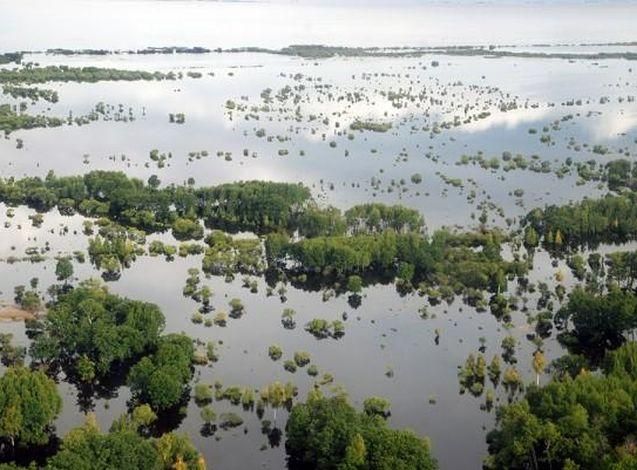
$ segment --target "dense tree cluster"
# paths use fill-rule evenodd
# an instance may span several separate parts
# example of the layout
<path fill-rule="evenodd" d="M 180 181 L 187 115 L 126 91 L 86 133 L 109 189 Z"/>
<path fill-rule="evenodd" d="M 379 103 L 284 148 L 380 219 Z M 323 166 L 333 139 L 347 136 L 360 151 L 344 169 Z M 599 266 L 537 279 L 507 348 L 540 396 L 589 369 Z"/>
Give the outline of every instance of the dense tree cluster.
<path fill-rule="evenodd" d="M 72 67 L 61 65 L 59 66 L 49 66 L 43 67 L 27 66 L 22 68 L 8 69 L 9 68 L 0 69 L 0 83 L 34 83 L 57 82 L 83 82 L 116 81 L 159 80 L 171 80 L 176 78 L 175 74 L 171 72 L 167 73 L 129 70 L 107 68 L 91 67 Z"/>
<path fill-rule="evenodd" d="M 577 287 L 570 294 L 567 304 L 558 311 L 555 316 L 555 321 L 558 328 L 566 330 L 559 335 L 560 340 L 576 352 L 581 352 L 593 357 L 603 355 L 606 350 L 618 348 L 626 339 L 625 335 L 637 326 L 637 296 L 631 291 L 622 290 L 618 288 L 612 288 L 608 293 L 600 295 Z"/>
<path fill-rule="evenodd" d="M 13 205 L 25 204 L 39 211 L 47 211 L 57 206 L 65 215 L 77 212 L 90 217 L 106 216 L 122 225 L 134 227 L 150 232 L 172 229 L 179 239 L 201 238 L 203 234 L 197 219 L 203 219 L 206 225 L 228 231 L 250 231 L 260 234 L 298 231 L 308 237 L 343 235 L 348 232 L 354 234 L 378 233 L 390 229 L 400 233 L 424 231 L 424 221 L 418 211 L 400 206 L 388 206 L 378 203 L 355 206 L 343 214 L 334 207 L 318 208 L 312 199 L 308 188 L 297 184 L 255 181 L 224 184 L 214 187 L 171 186 L 161 189 L 119 172 L 93 171 L 83 176 L 58 177 L 51 173 L 45 178 L 29 177 L 18 180 L 10 179 L 0 181 L 0 201 Z"/>
<path fill-rule="evenodd" d="M 192 376 L 193 343 L 188 336 L 176 334 L 160 336 L 164 326 L 164 317 L 158 307 L 152 304 L 127 299 L 111 294 L 98 282 L 90 280 L 81 283 L 76 288 L 66 285 L 63 289 L 51 290 L 54 297 L 45 319 L 30 322 L 29 333 L 33 338 L 31 353 L 35 366 L 45 365 L 50 367 L 33 370 L 15 364 L 22 361 L 13 361 L 0 380 L 0 459 L 11 461 L 16 455 L 6 450 L 20 449 L 28 453 L 32 446 L 47 446 L 48 460 L 37 462 L 45 468 L 63 470 L 106 468 L 206 470 L 205 462 L 187 438 L 173 433 L 157 435 L 152 427 L 157 417 L 154 411 L 166 411 L 188 396 L 186 387 Z M 72 430 L 62 441 L 54 437 L 52 425 L 63 407 L 55 382 L 44 372 L 55 375 L 55 365 L 61 365 L 72 382 L 79 381 L 81 390 L 86 383 L 106 382 L 112 375 L 124 373 L 136 362 L 128 374 L 128 381 L 138 407 L 114 421 L 110 432 L 105 434 L 100 432 L 91 414 L 85 426 Z M 72 275 L 72 266 L 60 258 L 58 276 L 65 279 Z M 3 360 L 11 347 L 10 335 L 1 337 Z M 0 468 L 21 469 L 12 462 Z M 36 456 L 25 456 L 20 459 L 27 462 Z"/>
<path fill-rule="evenodd" d="M 428 238 L 424 233 L 424 220 L 417 211 L 405 207 L 380 204 L 366 204 L 352 207 L 343 214 L 336 208 L 318 208 L 306 187 L 294 184 L 255 181 L 224 184 L 214 187 L 169 186 L 161 189 L 117 172 L 93 171 L 83 176 L 34 178 L 0 180 L 0 201 L 10 204 L 26 204 L 42 212 L 57 206 L 62 213 L 71 214 L 77 211 L 87 216 L 106 217 L 118 224 L 114 226 L 103 225 L 98 236 L 91 241 L 89 251 L 92 261 L 108 275 L 114 276 L 144 250 L 135 246 L 136 235 L 117 226 L 137 228 L 149 232 L 171 229 L 179 239 L 201 238 L 203 229 L 197 220 L 203 219 L 207 226 L 232 231 L 249 231 L 267 235 L 265 242 L 265 257 L 270 265 L 322 276 L 361 274 L 395 278 L 408 287 L 422 281 L 442 286 L 458 294 L 469 288 L 495 292 L 506 290 L 507 278 L 526 273 L 526 264 L 519 261 L 504 261 L 499 252 L 503 235 L 496 231 L 455 234 L 441 229 Z M 260 273 L 265 269 L 261 244 L 258 239 L 234 239 L 216 230 L 206 240 L 209 246 L 203 261 L 203 271 L 214 274 L 231 274 L 235 272 Z M 292 242 L 289 237 L 296 233 L 311 237 Z"/>
<path fill-rule="evenodd" d="M 22 112 L 17 112 L 10 104 L 0 104 L 0 131 L 4 131 L 5 133 L 9 133 L 19 129 L 29 129 L 43 127 L 58 127 L 64 124 L 64 120 L 54 117 L 49 117 L 41 115 L 32 115 Z"/>
<path fill-rule="evenodd" d="M 626 188 L 633 190 L 637 189 L 637 165 L 634 165 L 631 161 L 624 159 L 618 159 L 607 163 L 606 168 L 608 186 L 610 190 L 617 191 Z"/>
<path fill-rule="evenodd" d="M 390 206 L 379 203 L 369 203 L 355 206 L 345 212 L 345 216 L 348 227 L 354 234 L 363 233 L 378 233 L 390 229 L 400 233 L 409 232 L 419 232 L 423 230 L 425 225 L 424 219 L 420 213 L 416 210 L 397 205 Z"/>
<path fill-rule="evenodd" d="M 599 376 L 583 371 L 573 379 L 568 376 L 562 380 L 556 380 L 544 387 L 530 386 L 524 400 L 502 407 L 497 413 L 497 428 L 488 435 L 489 450 L 490 454 L 485 466 L 494 469 L 549 469 L 554 468 L 577 469 L 627 469 L 637 467 L 637 455 L 634 449 L 634 436 L 637 431 L 637 350 L 637 344 L 632 342 L 609 354 L 604 376 Z"/>
<path fill-rule="evenodd" d="M 206 238 L 206 242 L 209 247 L 205 250 L 205 254 L 202 262 L 202 268 L 204 272 L 217 275 L 231 275 L 238 272 L 252 274 L 259 274 L 264 270 L 263 251 L 260 240 L 255 238 L 240 238 L 235 239 L 220 231 L 214 230 Z"/>
<path fill-rule="evenodd" d="M 186 470 L 206 470 L 206 463 L 186 436 L 174 433 L 167 433 L 155 438 L 147 438 L 146 429 L 158 418 L 146 405 L 133 409 L 131 414 L 122 416 L 116 420 L 108 433 L 101 433 L 94 414 L 89 414 L 84 425 L 73 429 L 64 437 L 58 450 L 46 460 L 46 464 L 41 467 L 51 470 L 129 469 L 134 470 L 167 470 L 176 468 Z M 24 468 L 14 464 L 0 464 L 0 468 L 8 470 L 18 470 Z M 36 468 L 32 464 L 29 468 Z"/>
<path fill-rule="evenodd" d="M 76 288 L 62 295 L 51 305 L 38 330 L 31 347 L 31 354 L 34 360 L 51 365 L 59 365 L 82 382 L 90 382 L 105 377 L 118 365 L 124 365 L 155 349 L 164 326 L 164 316 L 156 305 L 128 299 L 109 293 L 106 288 L 94 281 L 85 281 Z"/>
<path fill-rule="evenodd" d="M 364 130 L 375 132 L 387 132 L 392 128 L 392 124 L 388 122 L 380 122 L 366 121 L 356 120 L 350 124 L 350 129 L 355 130 L 363 131 Z"/>
<path fill-rule="evenodd" d="M 607 254 L 605 259 L 607 279 L 611 282 L 623 288 L 633 289 L 637 280 L 637 251 L 618 251 Z M 595 263 L 590 263 L 593 258 L 589 260 L 589 265 L 593 264 L 594 271 L 599 272 L 601 267 L 595 268 Z"/>
<path fill-rule="evenodd" d="M 40 99 L 53 103 L 58 102 L 59 98 L 57 91 L 49 89 L 45 89 L 36 87 L 27 87 L 11 85 L 5 85 L 2 88 L 2 93 L 8 95 L 15 99 L 28 99 L 32 101 L 37 101 Z"/>
<path fill-rule="evenodd" d="M 437 468 L 437 463 L 431 456 L 428 442 L 409 431 L 388 429 L 384 418 L 375 413 L 358 412 L 341 396 L 323 398 L 318 391 L 310 392 L 306 402 L 293 405 L 286 427 L 288 463 L 289 469 L 344 469 L 377 470 L 390 468 L 398 470 L 428 470 Z"/>
<path fill-rule="evenodd" d="M 524 223 L 533 228 L 535 232 L 541 236 L 546 247 L 550 249 L 556 249 L 575 248 L 581 246 L 596 245 L 603 242 L 624 242 L 635 239 L 637 235 L 637 193 L 629 192 L 621 195 L 608 195 L 599 199 L 585 199 L 578 203 L 561 206 L 550 205 L 544 209 L 535 209 L 526 216 Z"/>
<path fill-rule="evenodd" d="M 62 409 L 62 401 L 54 382 L 41 371 L 32 371 L 22 367 L 8 368 L 0 380 L 0 438 L 9 440 L 13 447 L 16 443 L 31 445 L 39 445 L 46 444 L 51 437 L 52 423 Z"/>
<path fill-rule="evenodd" d="M 172 232 L 174 237 L 178 240 L 189 240 L 193 239 L 198 240 L 203 238 L 204 233 L 204 229 L 198 221 L 181 217 L 175 220 L 172 225 Z"/>
<path fill-rule="evenodd" d="M 90 239 L 89 242 L 88 253 L 91 261 L 96 267 L 104 272 L 106 280 L 117 278 L 123 268 L 128 268 L 138 255 L 144 254 L 143 244 L 145 240 L 144 236 L 134 230 L 128 230 L 115 224 L 103 225 L 100 230 L 100 234 Z M 166 253 L 167 248 L 162 245 L 162 253 Z M 150 249 L 157 250 L 156 246 L 151 245 Z"/>
<path fill-rule="evenodd" d="M 0 201 L 13 205 L 25 204 L 39 211 L 47 211 L 57 206 L 69 215 L 76 211 L 90 217 L 106 216 L 122 225 L 134 227 L 150 232 L 167 230 L 177 224 L 177 232 L 180 236 L 193 235 L 199 236 L 202 232 L 187 221 L 201 218 L 210 226 L 231 231 L 251 231 L 258 233 L 294 229 L 302 209 L 311 199 L 309 190 L 301 185 L 293 184 L 255 181 L 225 184 L 214 187 L 204 187 L 196 189 L 185 186 L 175 186 L 159 189 L 134 178 L 128 178 L 123 172 L 93 171 L 83 176 L 57 177 L 51 173 L 45 178 L 29 177 L 19 180 L 0 180 Z"/>
<path fill-rule="evenodd" d="M 160 338 L 156 350 L 152 354 L 141 359 L 131 370 L 128 377 L 128 382 L 133 393 L 143 402 L 149 403 L 156 410 L 165 410 L 173 407 L 179 403 L 187 393 L 186 387 L 193 374 L 192 361 L 194 350 L 191 339 L 187 336 L 179 334 L 170 334 Z"/>
<path fill-rule="evenodd" d="M 17 64 L 21 62 L 23 56 L 23 52 L 8 52 L 4 53 L 0 53 L 0 65 L 4 64 L 8 64 L 13 62 Z"/>
<path fill-rule="evenodd" d="M 494 291 L 506 289 L 506 275 L 523 275 L 527 267 L 521 262 L 503 260 L 500 253 L 500 236 L 496 233 L 467 234 L 456 235 L 444 230 L 436 231 L 430 239 L 414 232 L 400 233 L 390 229 L 379 233 L 333 237 L 318 237 L 292 242 L 279 235 L 270 236 L 266 241 L 266 256 L 269 262 L 291 263 L 292 269 L 305 272 L 326 275 L 332 274 L 343 275 L 352 273 L 377 274 L 394 276 L 406 282 L 428 281 L 433 284 L 446 285 L 459 293 L 465 288 L 486 289 Z"/>

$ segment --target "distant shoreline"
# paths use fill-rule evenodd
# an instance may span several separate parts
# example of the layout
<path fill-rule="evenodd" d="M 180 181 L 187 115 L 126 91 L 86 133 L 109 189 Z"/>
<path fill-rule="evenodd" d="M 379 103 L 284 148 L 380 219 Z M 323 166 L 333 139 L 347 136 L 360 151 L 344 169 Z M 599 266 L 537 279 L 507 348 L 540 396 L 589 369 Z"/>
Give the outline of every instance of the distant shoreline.
<path fill-rule="evenodd" d="M 576 47 L 580 48 L 597 47 L 637 47 L 637 41 L 626 42 L 553 44 L 500 45 L 476 46 L 461 45 L 457 46 L 399 47 L 345 47 L 321 45 L 292 45 L 279 49 L 275 49 L 252 46 L 225 49 L 221 48 L 212 49 L 198 46 L 189 47 L 179 46 L 149 47 L 142 49 L 76 49 L 54 48 L 42 50 L 7 52 L 0 55 L 0 63 L 20 63 L 26 55 L 35 55 L 39 54 L 69 56 L 146 55 L 236 53 L 255 53 L 290 56 L 312 59 L 339 57 L 416 57 L 433 54 L 455 56 L 488 56 L 492 58 L 503 57 L 528 58 L 542 58 L 600 60 L 613 59 L 637 60 L 637 51 L 605 52 L 549 52 L 510 50 L 516 48 L 539 48 Z"/>

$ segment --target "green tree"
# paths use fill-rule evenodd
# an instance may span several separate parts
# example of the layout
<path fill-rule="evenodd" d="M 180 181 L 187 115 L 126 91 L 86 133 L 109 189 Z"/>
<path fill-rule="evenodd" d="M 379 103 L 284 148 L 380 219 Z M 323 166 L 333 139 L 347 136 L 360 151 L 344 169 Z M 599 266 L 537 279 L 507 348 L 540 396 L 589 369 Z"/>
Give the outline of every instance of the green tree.
<path fill-rule="evenodd" d="M 171 334 L 160 338 L 156 351 L 152 354 L 141 359 L 130 371 L 128 378 L 128 383 L 134 395 L 138 397 L 142 402 L 146 402 L 155 410 L 165 410 L 175 406 L 182 400 L 186 391 L 186 387 L 192 376 L 192 361 L 194 350 L 191 339 L 185 335 Z"/>
<path fill-rule="evenodd" d="M 41 371 L 31 371 L 22 367 L 9 368 L 0 379 L 0 435 L 9 439 L 13 445 L 16 441 L 25 444 L 44 444 L 48 442 L 52 423 L 61 411 L 62 401 L 54 382 Z"/>
<path fill-rule="evenodd" d="M 68 258 L 61 258 L 57 261 L 55 273 L 56 271 L 57 280 L 67 282 L 73 275 L 74 271 L 72 261 Z"/>
<path fill-rule="evenodd" d="M 292 409 L 286 427 L 288 461 L 290 469 L 312 468 L 323 469 L 363 469 L 378 470 L 390 468 L 401 469 L 428 470 L 438 468 L 435 460 L 431 457 L 428 442 L 407 431 L 394 430 L 387 427 L 385 420 L 379 417 L 358 412 L 349 404 L 344 396 L 325 398 L 319 393 L 312 393 L 306 402 L 295 405 Z"/>

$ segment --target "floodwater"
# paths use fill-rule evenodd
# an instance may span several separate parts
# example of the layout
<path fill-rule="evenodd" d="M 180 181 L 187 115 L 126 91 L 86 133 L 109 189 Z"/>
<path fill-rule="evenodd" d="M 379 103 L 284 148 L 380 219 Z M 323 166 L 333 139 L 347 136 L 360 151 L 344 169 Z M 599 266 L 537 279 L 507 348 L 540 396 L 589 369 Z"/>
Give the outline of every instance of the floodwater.
<path fill-rule="evenodd" d="M 255 53 L 79 56 L 66 57 L 35 52 L 24 59 L 44 65 L 59 64 L 182 72 L 183 79 L 157 82 L 48 83 L 39 86 L 58 91 L 60 102 L 28 104 L 27 112 L 63 117 L 88 115 L 99 102 L 115 107 L 94 123 L 14 132 L 0 142 L 0 173 L 3 177 L 48 174 L 72 175 L 98 169 L 120 170 L 145 180 L 155 173 L 165 185 L 194 179 L 198 186 L 251 179 L 305 183 L 320 202 L 344 209 L 361 202 L 399 203 L 421 210 L 430 231 L 443 226 L 477 227 L 482 207 L 488 208 L 488 225 L 506 227 L 533 208 L 605 194 L 604 182 L 582 180 L 573 166 L 593 159 L 599 167 L 618 157 L 633 159 L 637 149 L 637 69 L 632 61 L 462 57 L 432 55 L 410 58 L 337 58 L 314 60 Z M 213 307 L 225 310 L 231 297 L 241 298 L 247 313 L 224 327 L 196 325 L 189 321 L 198 304 L 181 295 L 189 267 L 201 267 L 201 256 L 166 260 L 143 255 L 110 286 L 113 292 L 158 304 L 166 315 L 167 332 L 184 332 L 203 341 L 222 341 L 217 364 L 196 368 L 196 380 L 258 388 L 275 380 L 295 382 L 302 400 L 314 381 L 302 368 L 292 375 L 267 356 L 268 345 L 280 344 L 287 360 L 296 351 L 308 351 L 322 374 L 328 371 L 358 406 L 368 395 L 384 396 L 392 402 L 391 426 L 408 427 L 429 438 L 442 469 L 479 468 L 486 453 L 485 434 L 494 424 L 494 413 L 481 410 L 484 398 L 458 394 L 457 368 L 485 339 L 487 360 L 500 351 L 500 340 L 510 333 L 519 339 L 518 366 L 527 383 L 532 381 L 530 327 L 523 312 L 514 312 L 512 330 L 460 301 L 429 307 L 430 319 L 421 319 L 417 310 L 428 302 L 414 293 L 402 297 L 392 285 L 366 286 L 360 308 L 352 309 L 344 295 L 324 300 L 322 294 L 289 287 L 285 304 L 275 295 L 267 297 L 265 281 L 258 278 L 258 294 L 242 287 L 241 276 L 229 283 L 217 276 L 203 281 L 214 290 Z M 280 47 L 295 43 L 367 46 L 470 44 L 515 44 L 523 50 L 546 50 L 531 44 L 567 43 L 554 51 L 616 51 L 619 46 L 579 47 L 573 43 L 631 41 L 636 7 L 631 3 L 568 4 L 421 4 L 406 1 L 399 6 L 349 4 L 108 1 L 0 1 L 0 49 L 93 48 L 131 48 L 172 45 L 219 47 L 251 46 Z M 50 245 L 45 262 L 0 262 L 0 301 L 11 301 L 14 287 L 38 276 L 41 291 L 54 282 L 55 255 L 88 249 L 81 216 L 65 217 L 54 211 L 46 215 L 42 228 L 33 228 L 25 208 L 16 209 L 12 218 L 0 204 L 0 259 L 24 256 L 26 248 Z M 178 429 L 188 433 L 214 469 L 284 468 L 284 445 L 271 447 L 254 414 L 224 402 L 213 403 L 218 414 L 229 409 L 242 415 L 246 426 L 202 437 L 200 413 L 193 402 Z M 337 319 L 348 316 L 344 338 L 317 340 L 302 328 L 311 318 Z M 83 421 L 75 388 L 61 381 L 65 408 L 56 425 L 60 436 Z M 103 429 L 126 408 L 129 393 L 124 386 L 111 399 L 95 399 L 95 410 Z M 564 285 L 574 284 L 563 261 L 554 269 L 546 252 L 538 252 L 530 280 L 551 284 L 558 268 L 568 274 Z M 504 151 L 547 166 L 548 172 L 504 168 Z M 349 131 L 356 119 L 392 123 L 389 132 Z M 477 164 L 458 165 L 463 154 L 472 157 L 499 158 L 500 168 L 485 169 Z M 279 318 L 284 307 L 297 310 L 297 329 L 284 330 Z M 77 279 L 100 276 L 89 262 L 75 265 Z M 22 324 L 1 323 L 0 330 L 14 332 L 18 341 L 26 343 Z M 162 169 L 148 157 L 151 148 L 171 155 Z M 550 360 L 564 353 L 550 338 L 544 346 Z M 441 125 L 482 113 L 489 114 L 458 125 Z M 565 177 L 555 174 L 568 160 L 575 162 Z M 184 124 L 170 123 L 169 114 L 184 113 Z M 527 294 L 531 314 L 538 295 Z M 265 102 L 261 93 L 271 88 L 272 102 Z M 148 236 L 175 243 L 169 234 Z M 283 429 L 286 415 L 280 412 L 276 424 Z M 0 94 L 2 104 L 20 102 Z M 592 151 L 595 145 L 607 149 L 603 155 Z M 414 173 L 423 176 L 420 183 L 411 182 Z M 637 51 L 636 46 L 621 46 L 621 51 Z M 187 76 L 188 72 L 202 73 L 201 79 Z M 206 150 L 206 158 L 188 155 Z M 499 401 L 508 399 L 500 386 Z"/>

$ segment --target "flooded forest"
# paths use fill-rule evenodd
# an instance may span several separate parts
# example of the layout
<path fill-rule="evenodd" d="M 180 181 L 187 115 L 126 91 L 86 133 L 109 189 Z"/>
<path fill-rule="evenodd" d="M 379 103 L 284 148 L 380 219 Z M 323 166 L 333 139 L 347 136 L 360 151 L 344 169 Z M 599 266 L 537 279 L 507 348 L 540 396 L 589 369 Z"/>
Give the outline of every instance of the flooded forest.
<path fill-rule="evenodd" d="M 637 44 L 633 23 L 637 8 L 632 2 L 387 2 L 242 2 L 107 0 L 0 1 L 0 469 L 317 469 L 321 470 L 502 469 L 637 469 Z"/>

